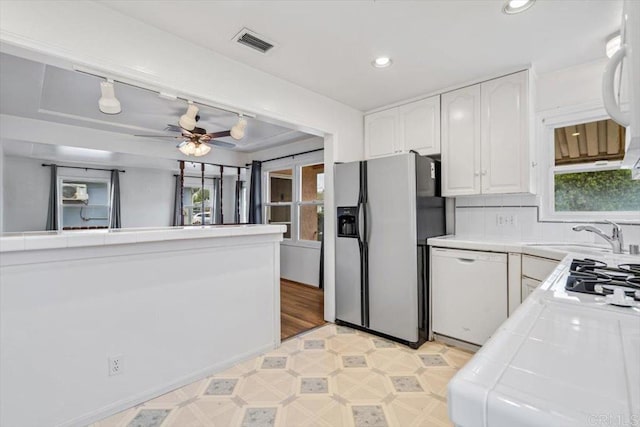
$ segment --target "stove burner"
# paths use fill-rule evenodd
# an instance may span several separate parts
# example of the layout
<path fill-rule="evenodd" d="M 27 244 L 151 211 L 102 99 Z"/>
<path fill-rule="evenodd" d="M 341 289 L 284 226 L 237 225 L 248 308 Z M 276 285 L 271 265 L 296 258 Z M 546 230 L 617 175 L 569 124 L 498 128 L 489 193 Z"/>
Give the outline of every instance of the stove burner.
<path fill-rule="evenodd" d="M 590 259 L 576 259 L 571 262 L 570 271 L 565 287 L 567 291 L 605 296 L 614 294 L 614 289 L 618 288 L 623 290 L 626 296 L 633 298 L 636 301 L 640 301 L 640 264 L 621 264 L 616 267 L 612 267 L 601 261 Z"/>

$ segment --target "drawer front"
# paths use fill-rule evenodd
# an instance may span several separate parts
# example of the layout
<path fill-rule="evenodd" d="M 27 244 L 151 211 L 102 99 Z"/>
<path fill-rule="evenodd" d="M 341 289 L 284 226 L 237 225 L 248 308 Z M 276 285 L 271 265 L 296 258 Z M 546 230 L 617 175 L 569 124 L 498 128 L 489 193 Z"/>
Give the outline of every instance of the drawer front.
<path fill-rule="evenodd" d="M 526 255 L 523 255 L 522 260 L 522 275 L 542 282 L 552 273 L 559 263 L 556 261 L 543 258 Z"/>
<path fill-rule="evenodd" d="M 537 280 L 531 279 L 526 277 L 522 277 L 522 284 L 521 289 L 522 301 L 524 301 L 542 282 Z"/>

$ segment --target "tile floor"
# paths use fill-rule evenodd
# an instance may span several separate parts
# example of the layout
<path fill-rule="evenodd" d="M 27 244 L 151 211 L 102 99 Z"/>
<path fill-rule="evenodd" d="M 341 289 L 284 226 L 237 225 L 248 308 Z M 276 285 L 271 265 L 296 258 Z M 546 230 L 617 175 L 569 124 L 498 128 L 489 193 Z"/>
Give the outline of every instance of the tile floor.
<path fill-rule="evenodd" d="M 94 424 L 93 427 L 198 427 L 213 426 L 268 427 L 277 426 L 372 427 L 449 426 L 446 402 L 446 386 L 449 380 L 473 355 L 469 352 L 439 343 L 426 343 L 417 351 L 374 336 L 345 327 L 329 324 L 283 342 L 281 346 L 269 353 L 239 364 L 223 372 L 181 388 Z"/>

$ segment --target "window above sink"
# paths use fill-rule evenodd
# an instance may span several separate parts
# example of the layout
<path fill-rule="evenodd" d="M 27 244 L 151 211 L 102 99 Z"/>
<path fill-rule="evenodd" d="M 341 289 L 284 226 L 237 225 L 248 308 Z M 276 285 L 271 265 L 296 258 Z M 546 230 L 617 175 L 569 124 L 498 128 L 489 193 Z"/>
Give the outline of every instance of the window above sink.
<path fill-rule="evenodd" d="M 621 169 L 621 162 L 624 157 L 626 130 L 607 116 L 603 108 L 591 108 L 575 109 L 568 113 L 553 113 L 545 115 L 542 120 L 543 126 L 539 139 L 541 166 L 541 220 L 582 221 L 600 221 L 604 219 L 611 219 L 622 222 L 640 223 L 640 180 L 634 180 L 630 169 Z"/>

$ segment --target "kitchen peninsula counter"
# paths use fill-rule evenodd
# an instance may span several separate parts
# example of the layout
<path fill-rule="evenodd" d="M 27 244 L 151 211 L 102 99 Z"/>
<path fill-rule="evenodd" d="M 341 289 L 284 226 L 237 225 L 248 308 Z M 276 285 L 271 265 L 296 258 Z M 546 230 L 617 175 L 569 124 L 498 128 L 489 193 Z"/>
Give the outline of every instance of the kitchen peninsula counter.
<path fill-rule="evenodd" d="M 45 233 L 4 234 L 0 241 L 0 425 L 40 426 L 45 425 L 84 425 L 192 382 L 277 346 L 280 341 L 280 246 L 285 226 L 277 225 L 232 225 L 151 229 L 94 230 Z M 119 358 L 122 368 L 118 375 L 108 375 L 110 358 Z M 37 411 L 30 404 L 39 401 Z"/>

